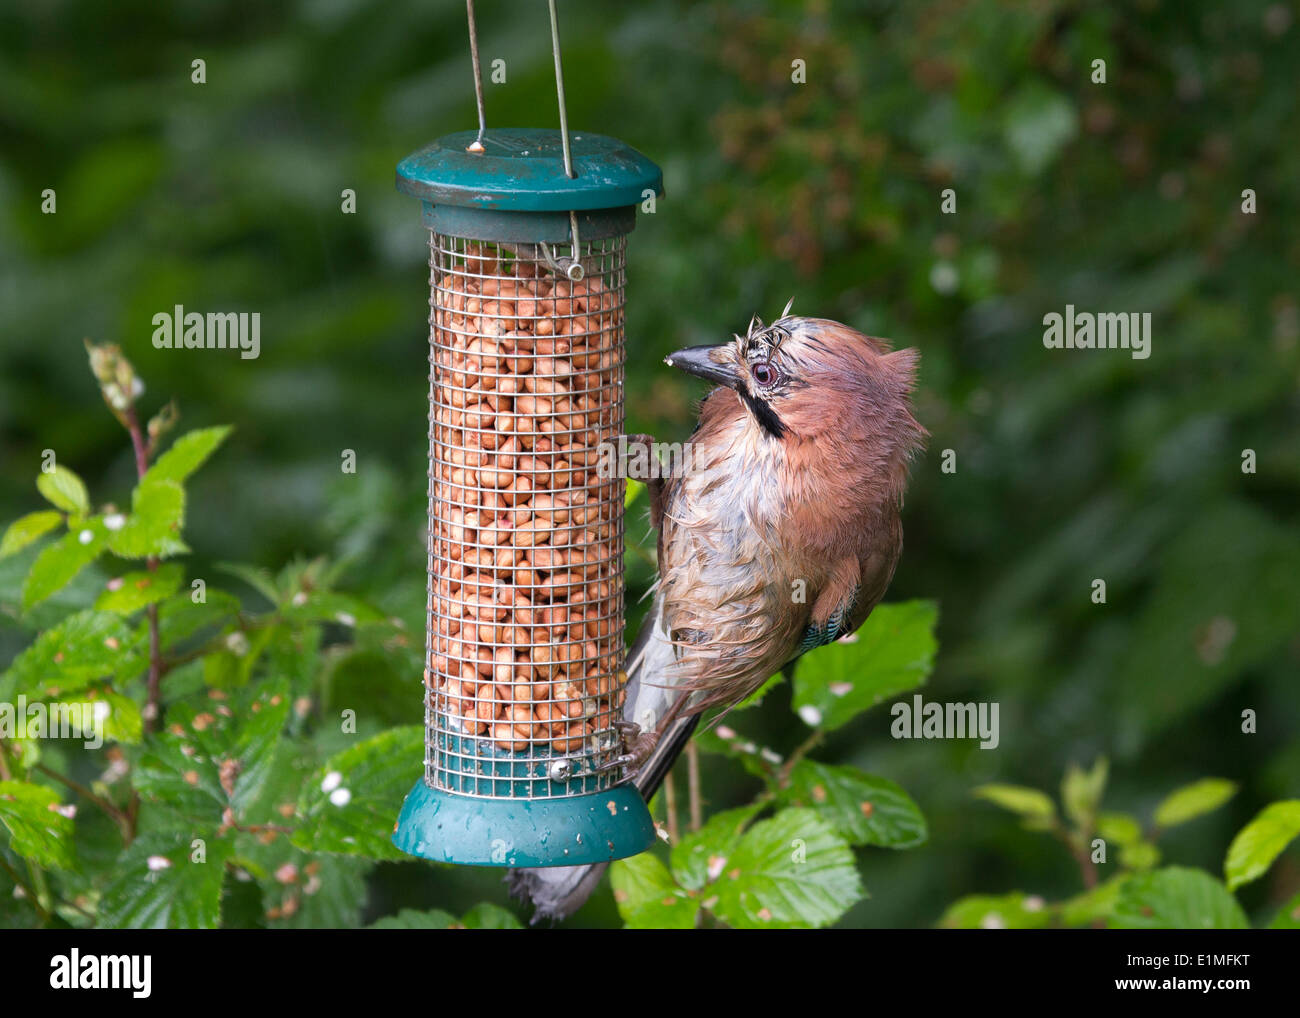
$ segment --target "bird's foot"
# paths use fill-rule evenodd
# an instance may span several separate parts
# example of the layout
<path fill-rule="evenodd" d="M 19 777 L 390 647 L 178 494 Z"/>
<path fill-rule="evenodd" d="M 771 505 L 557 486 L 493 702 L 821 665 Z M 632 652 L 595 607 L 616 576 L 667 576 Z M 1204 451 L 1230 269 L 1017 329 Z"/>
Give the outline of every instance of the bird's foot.
<path fill-rule="evenodd" d="M 643 731 L 640 725 L 633 722 L 620 720 L 612 722 L 611 727 L 620 734 L 623 752 L 596 768 L 597 773 L 626 768 L 625 780 L 633 780 L 652 752 L 657 741 L 657 733 Z"/>

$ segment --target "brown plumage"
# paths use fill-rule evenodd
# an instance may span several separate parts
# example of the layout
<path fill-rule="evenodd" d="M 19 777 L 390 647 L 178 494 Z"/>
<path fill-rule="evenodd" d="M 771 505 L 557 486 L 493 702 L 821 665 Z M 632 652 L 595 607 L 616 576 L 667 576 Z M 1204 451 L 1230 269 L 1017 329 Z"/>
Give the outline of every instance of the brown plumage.
<path fill-rule="evenodd" d="M 659 577 L 654 603 L 629 657 L 625 717 L 643 732 L 630 748 L 637 786 L 648 801 L 686 743 L 702 711 L 737 704 L 794 657 L 857 629 L 885 594 L 902 550 L 901 506 L 910 459 L 927 436 L 910 411 L 919 355 L 913 349 L 891 352 L 887 344 L 831 320 L 784 316 L 768 327 L 757 320 L 731 343 L 677 351 L 666 363 L 720 384 L 702 403 L 699 426 L 691 437 L 689 469 L 661 481 L 649 481 L 652 523 L 659 528 Z M 569 867 L 556 870 L 521 870 L 511 876 L 512 887 L 538 904 L 538 916 L 567 916 L 588 897 L 604 867 Z"/>

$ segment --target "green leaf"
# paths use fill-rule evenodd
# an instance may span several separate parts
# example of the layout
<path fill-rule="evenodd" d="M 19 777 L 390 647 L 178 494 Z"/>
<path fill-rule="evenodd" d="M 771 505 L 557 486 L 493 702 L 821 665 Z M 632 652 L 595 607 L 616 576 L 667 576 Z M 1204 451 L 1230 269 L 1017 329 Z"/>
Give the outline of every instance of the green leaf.
<path fill-rule="evenodd" d="M 74 866 L 72 841 L 74 824 L 72 818 L 57 811 L 61 801 L 54 791 L 44 786 L 16 781 L 0 781 L 0 822 L 9 832 L 9 847 L 17 854 L 41 866 L 70 869 Z"/>
<path fill-rule="evenodd" d="M 217 563 L 216 569 L 242 580 L 265 597 L 273 605 L 279 605 L 282 596 L 271 573 L 264 568 L 244 563 Z"/>
<path fill-rule="evenodd" d="M 1154 816 L 1155 824 L 1162 829 L 1175 826 L 1217 809 L 1229 800 L 1236 792 L 1237 786 L 1234 782 L 1219 778 L 1206 778 L 1177 789 L 1171 793 L 1157 806 Z"/>
<path fill-rule="evenodd" d="M 1290 842 L 1300 835 L 1300 800 L 1284 800 L 1268 805 L 1236 835 L 1229 847 L 1224 866 L 1229 889 L 1233 890 L 1262 876 Z"/>
<path fill-rule="evenodd" d="M 938 923 L 939 927 L 957 929 L 1035 929 L 1050 925 L 1051 914 L 1042 897 L 1018 892 L 1012 892 L 1002 895 L 975 895 L 962 898 L 948 908 Z"/>
<path fill-rule="evenodd" d="M 43 472 L 37 477 L 36 484 L 39 491 L 49 502 L 64 512 L 78 516 L 88 515 L 90 508 L 88 493 L 83 482 L 75 473 L 60 465 L 56 465 L 51 472 Z"/>
<path fill-rule="evenodd" d="M 1066 813 L 1075 824 L 1082 828 L 1090 826 L 1100 805 L 1108 777 L 1108 761 L 1103 757 L 1096 760 L 1091 770 L 1085 771 L 1072 763 L 1068 766 L 1062 782 L 1062 800 Z"/>
<path fill-rule="evenodd" d="M 1096 822 L 1097 834 L 1107 842 L 1122 846 L 1138 842 L 1142 837 L 1141 827 L 1137 819 L 1126 813 L 1111 812 L 1098 814 Z"/>
<path fill-rule="evenodd" d="M 1129 874 L 1120 874 L 1106 880 L 1077 896 L 1063 903 L 1060 907 L 1061 922 L 1067 927 L 1079 927 L 1090 926 L 1095 922 L 1108 920 L 1113 912 L 1124 884 L 1129 878 Z"/>
<path fill-rule="evenodd" d="M 390 843 L 393 825 L 404 798 L 417 778 L 423 754 L 424 727 L 407 726 L 392 729 L 358 744 L 332 757 L 304 787 L 299 812 L 304 821 L 293 834 L 293 842 L 304 850 L 334 852 L 376 859 L 398 860 L 407 858 Z"/>
<path fill-rule="evenodd" d="M 761 810 L 761 805 L 755 803 L 733 809 L 712 814 L 698 832 L 688 834 L 672 846 L 670 858 L 672 872 L 678 882 L 687 890 L 699 890 L 716 878 L 739 840 L 745 826 Z"/>
<path fill-rule="evenodd" d="M 1300 894 L 1296 894 L 1288 902 L 1283 905 L 1267 928 L 1272 929 L 1281 929 L 1300 930 Z"/>
<path fill-rule="evenodd" d="M 931 671 L 937 647 L 934 630 L 939 612 L 933 602 L 916 600 L 877 606 L 849 644 L 838 640 L 809 654 L 801 662 L 794 679 L 794 708 L 808 725 L 830 730 L 840 727 L 871 706 L 921 685 Z"/>
<path fill-rule="evenodd" d="M 783 803 L 813 809 L 853 845 L 871 845 L 894 848 L 910 848 L 924 843 L 928 836 L 926 822 L 914 801 L 895 782 L 867 774 L 852 766 L 832 766 L 804 759 L 793 769 L 789 787 L 780 792 L 779 799 Z"/>
<path fill-rule="evenodd" d="M 434 909 L 421 911 L 412 909 L 401 909 L 397 914 L 377 920 L 369 925 L 367 929 L 407 930 L 422 929 L 453 929 L 461 925 L 458 919 L 450 913 L 439 909 Z"/>
<path fill-rule="evenodd" d="M 101 518 L 97 517 L 85 522 L 42 550 L 34 562 L 23 587 L 22 601 L 25 612 L 62 589 L 86 566 L 97 558 L 104 548 L 108 533 Z"/>
<path fill-rule="evenodd" d="M 616 861 L 611 866 L 610 877 L 616 904 L 627 929 L 693 929 L 699 909 L 699 901 L 686 890 L 676 884 L 669 871 L 660 860 L 648 851 L 639 855 Z"/>
<path fill-rule="evenodd" d="M 517 917 L 507 910 L 495 905 L 485 903 L 475 906 L 460 919 L 448 912 L 438 909 L 424 910 L 402 909 L 394 915 L 379 919 L 365 928 L 370 929 L 521 929 L 521 924 Z"/>
<path fill-rule="evenodd" d="M 108 544 L 113 553 L 124 558 L 166 557 L 186 552 L 190 549 L 180 539 L 185 509 L 185 491 L 178 482 L 168 479 L 151 479 L 147 476 L 133 490 L 132 511 L 122 527 L 110 534 Z"/>
<path fill-rule="evenodd" d="M 461 924 L 468 929 L 521 929 L 522 925 L 517 917 L 509 911 L 498 906 L 487 903 L 481 903 L 470 909 L 461 920 Z"/>
<path fill-rule="evenodd" d="M 367 624 L 386 623 L 388 617 L 359 597 L 328 591 L 315 591 L 310 594 L 295 597 L 282 607 L 282 615 L 286 621 L 297 623 L 325 622 L 351 627 Z"/>
<path fill-rule="evenodd" d="M 135 763 L 133 771 L 135 787 L 145 801 L 188 822 L 216 826 L 228 801 L 220 780 L 219 760 L 216 755 L 197 745 L 197 740 L 188 733 L 182 736 L 169 731 L 152 737 L 147 751 Z"/>
<path fill-rule="evenodd" d="M 178 438 L 168 450 L 159 457 L 143 478 L 144 482 L 164 480 L 182 484 L 193 472 L 199 468 L 232 431 L 228 425 L 191 431 Z"/>
<path fill-rule="evenodd" d="M 178 563 L 161 564 L 156 572 L 138 571 L 127 573 L 110 581 L 109 587 L 97 599 L 94 606 L 96 610 L 112 612 L 124 616 L 128 616 L 149 605 L 165 599 L 176 593 L 183 577 L 182 566 Z"/>
<path fill-rule="evenodd" d="M 1172 866 L 1149 873 L 1134 874 L 1125 882 L 1108 923 L 1110 928 L 1137 929 L 1245 929 L 1249 924 L 1238 903 L 1220 881 L 1201 870 Z"/>
<path fill-rule="evenodd" d="M 705 890 L 703 905 L 726 924 L 738 928 L 814 928 L 832 924 L 865 895 L 851 849 L 846 841 L 813 810 L 785 809 L 772 818 L 755 824 L 739 841 L 718 879 Z"/>
<path fill-rule="evenodd" d="M 629 478 L 627 480 L 624 505 L 629 508 L 645 488 L 645 483 Z"/>
<path fill-rule="evenodd" d="M 308 862 L 300 866 L 304 875 L 293 885 L 286 887 L 274 880 L 263 883 L 265 901 L 272 903 L 279 901 L 280 916 L 268 916 L 271 928 L 316 929 L 349 929 L 359 927 L 367 895 L 366 876 L 372 867 L 372 863 L 359 858 L 339 856 L 298 856 L 294 856 Z M 276 847 L 282 849 L 285 843 L 277 838 Z M 267 889 L 273 883 L 274 890 Z"/>
<path fill-rule="evenodd" d="M 260 682 L 241 705 L 238 714 L 240 721 L 232 749 L 232 758 L 239 760 L 239 771 L 231 800 L 239 812 L 258 797 L 270 777 L 270 771 L 275 759 L 275 750 L 282 736 L 291 707 L 286 681 L 282 680 Z"/>
<path fill-rule="evenodd" d="M 1027 827 L 1034 830 L 1043 830 L 1052 826 L 1056 815 L 1055 805 L 1049 796 L 1039 790 L 1027 787 L 1001 784 L 985 784 L 974 789 L 973 794 L 1022 817 Z"/>
<path fill-rule="evenodd" d="M 53 510 L 43 510 L 28 514 L 15 521 L 8 527 L 0 541 L 0 559 L 5 558 L 23 549 L 59 525 L 63 520 L 63 514 Z"/>
<path fill-rule="evenodd" d="M 183 592 L 161 604 L 159 610 L 160 639 L 164 650 L 172 649 L 177 644 L 189 639 L 202 629 L 225 625 L 237 617 L 241 607 L 238 599 L 229 593 L 209 586 L 206 590 L 205 601 L 198 603 L 193 602 L 193 591 Z"/>
<path fill-rule="evenodd" d="M 42 634 L 16 659 L 7 675 L 16 680 L 15 692 L 43 697 L 63 694 L 84 688 L 95 680 L 108 675 L 120 666 L 131 638 L 131 631 L 118 615 L 89 609 L 70 616 Z"/>
<path fill-rule="evenodd" d="M 1149 870 L 1158 865 L 1161 860 L 1161 853 L 1156 845 L 1143 839 L 1120 846 L 1119 860 L 1122 866 L 1134 870 Z"/>
<path fill-rule="evenodd" d="M 195 852 L 192 835 L 178 833 L 174 839 L 158 834 L 139 837 L 117 860 L 100 902 L 99 925 L 110 928 L 216 928 L 220 921 L 221 892 L 225 865 L 232 852 L 232 843 L 227 839 L 208 837 L 204 840 L 202 861 L 190 861 Z"/>

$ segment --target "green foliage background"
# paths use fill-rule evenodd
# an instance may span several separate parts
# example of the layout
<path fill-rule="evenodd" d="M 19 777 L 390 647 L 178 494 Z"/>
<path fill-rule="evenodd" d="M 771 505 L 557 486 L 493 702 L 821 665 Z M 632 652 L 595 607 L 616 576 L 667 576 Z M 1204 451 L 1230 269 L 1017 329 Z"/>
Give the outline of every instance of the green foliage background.
<path fill-rule="evenodd" d="M 629 428 L 680 441 L 689 433 L 698 388 L 660 363 L 677 346 L 717 340 L 795 296 L 795 311 L 834 317 L 923 352 L 918 414 L 933 438 L 916 466 L 906 511 L 907 549 L 889 598 L 940 601 L 939 652 L 926 697 L 1001 703 L 1002 744 L 893 741 L 879 709 L 830 734 L 819 756 L 898 780 L 926 813 L 931 837 L 921 851 L 873 854 L 848 925 L 931 925 L 961 895 L 1028 890 L 1059 901 L 1079 888 L 1070 857 L 970 796 L 990 781 L 1054 788 L 1067 763 L 1111 759 L 1107 806 L 1147 815 L 1172 788 L 1211 774 L 1239 784 L 1227 807 L 1169 833 L 1168 855 L 1218 874 L 1230 837 L 1270 801 L 1296 796 L 1300 764 L 1300 317 L 1296 281 L 1300 272 L 1300 20 L 1291 4 L 1190 2 L 676 3 L 620 5 L 561 2 L 571 123 L 625 139 L 664 165 L 667 195 L 633 234 L 629 290 Z M 82 338 L 119 343 L 151 387 L 143 401 L 176 396 L 187 428 L 236 423 L 237 430 L 189 487 L 186 535 L 195 576 L 233 559 L 277 567 L 297 556 L 331 555 L 347 588 L 419 631 L 423 590 L 426 242 L 415 205 L 391 188 L 394 163 L 432 137 L 474 123 L 461 4 L 314 0 L 273 5 L 180 0 L 174 4 L 58 2 L 4 7 L 0 28 L 0 521 L 31 511 L 42 449 L 51 449 L 98 494 L 130 491 L 135 467 L 85 368 Z M 490 124 L 555 124 L 544 5 L 479 3 L 484 58 L 507 60 L 508 84 L 487 86 Z M 418 679 L 368 645 L 338 656 L 325 710 L 358 709 L 368 734 L 419 720 Z M 437 907 L 459 916 L 483 900 L 505 903 L 495 876 L 391 861 L 370 876 L 369 915 Z M 262 312 L 262 358 L 153 350 L 150 318 L 171 306 Z M 1153 356 L 1043 350 L 1041 316 L 1064 308 L 1153 312 Z M 1257 922 L 1300 888 L 1294 850 L 1238 897 Z M 786 687 L 743 716 L 746 736 L 787 751 L 795 742 Z M 704 792 L 715 810 L 748 802 L 757 785 L 742 765 L 707 754 Z M 9 576 L 0 592 L 0 665 L 7 666 L 44 622 L 20 614 Z M 109 574 L 85 572 L 65 596 L 90 603 Z M 618 921 L 606 890 L 575 924 Z M 942 188 L 957 190 L 958 215 L 939 214 Z M 358 451 L 358 474 L 340 476 L 342 449 Z M 1240 711 L 1258 712 L 1258 735 L 1240 735 Z M 341 215 L 339 191 L 356 189 L 358 214 Z M 1107 605 L 1089 601 L 1093 577 L 1108 581 Z M 189 83 L 193 58 L 207 60 L 207 85 Z M 808 84 L 790 84 L 793 58 L 807 60 Z M 53 187 L 59 213 L 40 214 L 40 191 Z M 1257 191 L 1258 214 L 1241 214 L 1242 189 Z M 941 450 L 957 451 L 957 473 L 940 473 Z M 1090 82 L 1093 59 L 1107 60 L 1107 84 Z M 650 579 L 644 562 L 633 570 L 633 599 Z M 1242 474 L 1244 448 L 1256 450 L 1257 473 Z"/>

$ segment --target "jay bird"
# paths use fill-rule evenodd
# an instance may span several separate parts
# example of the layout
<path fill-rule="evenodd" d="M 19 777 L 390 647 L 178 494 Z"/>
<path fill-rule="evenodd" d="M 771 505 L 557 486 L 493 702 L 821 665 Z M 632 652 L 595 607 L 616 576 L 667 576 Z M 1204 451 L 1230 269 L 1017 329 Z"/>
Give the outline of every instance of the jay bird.
<path fill-rule="evenodd" d="M 702 712 L 736 705 L 796 657 L 856 630 L 884 595 L 903 547 L 900 511 L 909 462 L 928 436 L 910 412 L 919 356 L 914 349 L 897 350 L 832 320 L 792 316 L 787 312 L 769 327 L 755 317 L 746 333 L 723 345 L 690 347 L 667 356 L 665 363 L 717 384 L 702 403 L 686 472 L 649 484 L 652 525 L 659 530 L 657 588 L 651 609 L 629 653 L 623 729 L 631 735 L 625 762 L 638 789 L 649 802 L 692 734 Z M 533 921 L 564 918 L 584 904 L 608 864 L 512 870 L 506 879 L 515 894 L 537 906 Z"/>

